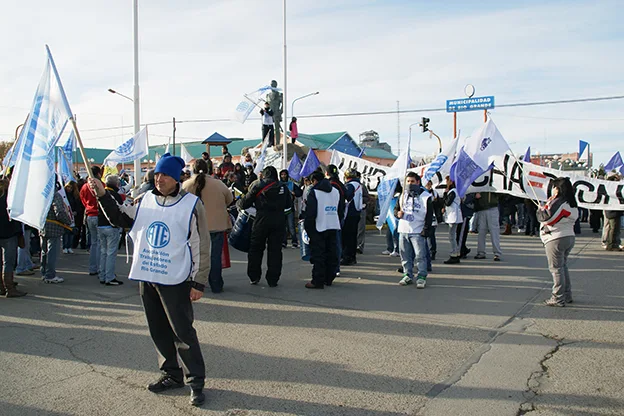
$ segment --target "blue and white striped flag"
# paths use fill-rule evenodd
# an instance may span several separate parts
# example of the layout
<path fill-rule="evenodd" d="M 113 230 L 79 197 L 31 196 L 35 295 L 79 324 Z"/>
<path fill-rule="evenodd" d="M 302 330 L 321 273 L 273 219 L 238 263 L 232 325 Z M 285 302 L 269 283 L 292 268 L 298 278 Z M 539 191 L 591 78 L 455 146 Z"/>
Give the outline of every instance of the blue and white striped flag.
<path fill-rule="evenodd" d="M 242 124 L 246 121 L 256 106 L 258 106 L 262 95 L 269 92 L 273 90 L 282 91 L 278 88 L 273 88 L 268 85 L 266 85 L 250 93 L 244 95 L 245 99 L 240 102 L 235 109 L 234 118 Z"/>
<path fill-rule="evenodd" d="M 73 153 L 75 150 L 76 142 L 74 132 L 72 131 L 66 143 L 61 147 L 57 147 L 57 170 L 61 179 L 63 184 L 65 184 L 74 179 L 73 166 Z"/>
<path fill-rule="evenodd" d="M 457 139 L 453 139 L 441 153 L 437 155 L 423 175 L 424 179 L 423 183 L 430 181 L 436 173 L 440 172 L 440 174 L 444 179 L 450 172 L 450 168 L 454 160 L 456 152 L 458 141 Z"/>
<path fill-rule="evenodd" d="M 71 111 L 49 48 L 46 45 L 47 59 L 44 71 L 38 86 L 29 116 L 24 127 L 25 132 L 17 150 L 17 160 L 8 193 L 8 208 L 11 218 L 41 230 L 44 226 L 49 208 L 55 192 L 55 147 L 73 113 Z"/>

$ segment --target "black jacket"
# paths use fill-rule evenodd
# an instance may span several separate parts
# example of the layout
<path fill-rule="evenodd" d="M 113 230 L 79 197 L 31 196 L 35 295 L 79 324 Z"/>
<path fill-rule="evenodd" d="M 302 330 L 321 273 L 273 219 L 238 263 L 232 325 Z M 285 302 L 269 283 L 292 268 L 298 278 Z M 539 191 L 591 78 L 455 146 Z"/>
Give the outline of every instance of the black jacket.
<path fill-rule="evenodd" d="M 102 209 L 98 210 L 98 227 L 108 227 L 113 226 L 109 221 Z M 123 205 L 123 200 L 119 194 L 117 189 L 106 187 L 106 192 L 112 196 L 118 205 Z"/>
<path fill-rule="evenodd" d="M 0 239 L 7 239 L 16 236 L 23 235 L 22 230 L 21 223 L 14 220 L 10 220 L 7 210 L 7 189 L 4 193 L 0 198 Z"/>
<path fill-rule="evenodd" d="M 279 216 L 284 218 L 284 210 L 291 207 L 291 198 L 290 193 L 287 187 L 279 182 L 271 179 L 262 179 L 252 183 L 246 195 L 241 198 L 237 204 L 240 209 L 246 209 L 255 206 L 257 212 L 256 217 L 264 215 L 273 215 L 280 214 Z"/>
<path fill-rule="evenodd" d="M 306 210 L 304 214 L 304 228 L 309 232 L 308 230 L 316 230 L 316 221 L 318 210 L 318 201 L 314 191 L 317 190 L 328 193 L 332 191 L 334 187 L 327 179 L 324 179 L 313 186 L 308 195 L 306 203 Z M 337 206 L 338 214 L 338 218 L 340 219 L 344 218 L 345 202 L 343 198 L 339 198 L 338 208 Z"/>

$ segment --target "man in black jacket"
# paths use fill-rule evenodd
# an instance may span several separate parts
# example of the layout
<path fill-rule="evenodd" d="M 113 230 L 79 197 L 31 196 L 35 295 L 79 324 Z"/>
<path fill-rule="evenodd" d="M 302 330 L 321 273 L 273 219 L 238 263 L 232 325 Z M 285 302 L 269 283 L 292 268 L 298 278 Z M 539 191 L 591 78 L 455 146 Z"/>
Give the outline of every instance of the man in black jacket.
<path fill-rule="evenodd" d="M 248 193 L 239 200 L 238 205 L 240 209 L 256 208 L 256 214 L 252 230 L 248 258 L 248 267 L 247 272 L 252 284 L 259 283 L 262 273 L 262 260 L 265 247 L 267 248 L 267 266 L 266 279 L 270 287 L 276 287 L 281 274 L 282 262 L 282 244 L 286 223 L 285 210 L 289 209 L 291 205 L 290 193 L 287 187 L 278 181 L 277 171 L 274 167 L 270 166 L 263 169 L 262 174 L 262 179 L 254 182 L 250 187 Z"/>
<path fill-rule="evenodd" d="M 304 227 L 310 239 L 311 262 L 313 266 L 312 273 L 312 281 L 306 284 L 305 288 L 316 289 L 323 289 L 324 285 L 331 286 L 335 276 L 335 270 L 338 264 L 338 258 L 336 248 L 336 242 L 337 234 L 340 229 L 340 218 L 344 217 L 345 202 L 341 197 L 339 192 L 328 180 L 324 178 L 322 173 L 317 171 L 311 174 L 313 187 L 308 195 L 304 217 Z"/>

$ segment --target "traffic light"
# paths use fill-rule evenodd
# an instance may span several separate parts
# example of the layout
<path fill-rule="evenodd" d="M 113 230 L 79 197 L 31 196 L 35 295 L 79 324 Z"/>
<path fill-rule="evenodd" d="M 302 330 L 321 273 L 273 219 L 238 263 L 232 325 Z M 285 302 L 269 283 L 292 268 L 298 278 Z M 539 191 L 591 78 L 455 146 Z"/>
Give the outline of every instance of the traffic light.
<path fill-rule="evenodd" d="M 422 127 L 422 131 L 423 133 L 428 131 L 428 124 L 430 120 L 429 118 L 423 117 L 422 116 L 420 126 Z"/>

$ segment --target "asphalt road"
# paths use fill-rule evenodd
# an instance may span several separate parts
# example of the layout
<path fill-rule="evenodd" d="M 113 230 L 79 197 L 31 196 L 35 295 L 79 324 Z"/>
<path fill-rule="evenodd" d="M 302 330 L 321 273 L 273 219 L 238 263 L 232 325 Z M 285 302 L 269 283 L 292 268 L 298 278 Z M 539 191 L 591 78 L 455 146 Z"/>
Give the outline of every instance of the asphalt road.
<path fill-rule="evenodd" d="M 225 293 L 207 295 L 195 305 L 196 326 L 207 366 L 207 402 L 200 410 L 189 406 L 187 389 L 156 396 L 144 388 L 158 376 L 155 352 L 149 337 L 135 282 L 127 281 L 128 266 L 122 253 L 118 254 L 118 276 L 127 283 L 119 287 L 100 286 L 96 278 L 88 275 L 88 253 L 62 254 L 58 274 L 66 279 L 62 285 L 45 285 L 37 276 L 19 277 L 20 288 L 30 293 L 26 298 L 0 300 L 0 415 L 170 415 L 174 414 L 237 415 L 370 415 L 624 415 L 624 253 L 601 251 L 599 238 L 585 227 L 574 248 L 571 270 L 575 303 L 565 308 L 548 308 L 540 303 L 549 296 L 551 281 L 540 239 L 520 235 L 502 236 L 503 262 L 470 259 L 453 266 L 441 263 L 449 248 L 443 225 L 438 231 L 439 253 L 425 290 L 399 286 L 398 259 L 381 255 L 386 239 L 377 232 L 368 232 L 364 255 L 359 256 L 357 266 L 346 268 L 333 286 L 320 291 L 303 288 L 312 267 L 299 259 L 298 250 L 285 250 L 283 273 L 279 287 L 251 286 L 245 274 L 247 256 L 232 249 L 232 268 L 224 271 Z M 476 238 L 469 236 L 469 245 L 475 253 Z"/>

